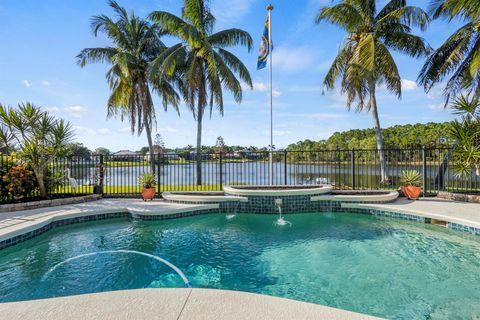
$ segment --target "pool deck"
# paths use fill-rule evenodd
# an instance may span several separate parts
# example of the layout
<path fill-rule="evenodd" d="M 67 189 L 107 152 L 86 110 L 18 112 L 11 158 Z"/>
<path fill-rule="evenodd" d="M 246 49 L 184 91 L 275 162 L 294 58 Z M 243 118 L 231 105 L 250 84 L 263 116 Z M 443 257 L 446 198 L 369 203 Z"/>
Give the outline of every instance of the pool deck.
<path fill-rule="evenodd" d="M 276 320 L 304 319 L 347 320 L 369 320 L 380 319 L 374 317 L 324 306 L 269 296 L 235 291 L 204 289 L 139 289 L 133 290 L 117 291 L 21 302 L 7 303 L 0 303 L 0 318 L 12 320 L 32 320 L 36 319 L 55 320 L 82 320 L 86 319 L 117 320 L 142 320 L 149 319 L 176 320 L 180 319 L 205 320 L 269 319 Z"/>

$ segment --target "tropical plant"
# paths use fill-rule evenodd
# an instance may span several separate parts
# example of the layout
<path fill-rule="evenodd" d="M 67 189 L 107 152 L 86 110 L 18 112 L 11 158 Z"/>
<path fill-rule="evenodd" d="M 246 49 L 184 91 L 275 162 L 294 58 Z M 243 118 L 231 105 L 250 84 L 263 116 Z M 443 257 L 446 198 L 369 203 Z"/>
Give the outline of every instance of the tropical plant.
<path fill-rule="evenodd" d="M 202 122 L 206 108 L 209 107 L 211 117 L 214 106 L 223 116 L 223 88 L 233 93 L 234 100 L 239 104 L 242 99 L 242 86 L 235 74 L 252 89 L 252 83 L 250 75 L 244 64 L 233 54 L 224 48 L 240 45 L 246 46 L 250 52 L 252 45 L 252 39 L 248 32 L 238 29 L 228 29 L 213 33 L 215 20 L 204 0 L 185 0 L 181 17 L 162 11 L 151 12 L 150 18 L 169 35 L 179 38 L 181 42 L 167 49 L 155 59 L 151 65 L 151 74 L 172 76 L 177 72 L 182 72 L 184 84 L 182 94 L 186 104 L 192 112 L 197 123 L 196 166 L 197 185 L 202 183 L 201 153 L 202 143 Z"/>
<path fill-rule="evenodd" d="M 463 91 L 479 96 L 480 94 L 480 2 L 473 0 L 432 0 L 431 4 L 432 18 L 444 18 L 450 21 L 456 18 L 458 18 L 465 23 L 457 30 L 437 49 L 429 56 L 420 73 L 418 80 L 424 87 L 427 92 L 436 84 L 440 83 L 450 76 L 446 84 L 444 91 L 446 97 L 447 105 L 450 98 L 458 96 Z"/>
<path fill-rule="evenodd" d="M 4 181 L 6 188 L 11 195 L 16 199 L 20 199 L 24 197 L 28 196 L 34 191 L 37 186 L 36 180 L 33 172 L 23 165 L 18 165 L 9 169 L 7 173 L 2 177 Z"/>
<path fill-rule="evenodd" d="M 454 168 L 458 176 L 470 176 L 473 169 L 476 169 L 476 175 L 480 177 L 480 101 L 478 97 L 470 97 L 462 95 L 453 101 L 450 107 L 455 115 L 461 116 L 461 120 L 455 120 L 451 122 L 447 132 L 448 136 L 454 141 L 453 149 Z"/>
<path fill-rule="evenodd" d="M 142 174 L 139 179 L 139 183 L 142 187 L 147 189 L 150 188 L 154 188 L 156 185 L 156 181 L 155 174 L 150 172 L 149 172 Z"/>
<path fill-rule="evenodd" d="M 402 186 L 411 186 L 420 187 L 422 182 L 422 176 L 418 171 L 414 170 L 404 170 L 401 175 L 400 178 L 400 182 Z"/>
<path fill-rule="evenodd" d="M 0 136 L 9 136 L 12 138 L 2 142 L 8 146 L 14 144 L 18 151 L 18 155 L 20 159 L 32 168 L 39 185 L 40 194 L 43 198 L 47 196 L 47 189 L 45 183 L 45 179 L 48 166 L 54 159 L 65 155 L 66 151 L 66 145 L 73 139 L 73 132 L 70 123 L 66 122 L 62 119 L 56 119 L 51 115 L 30 103 L 20 104 L 17 109 L 0 105 L 0 123 L 6 132 Z"/>
<path fill-rule="evenodd" d="M 120 114 L 122 122 L 125 117 L 129 119 L 132 135 L 136 132 L 140 136 L 145 129 L 150 151 L 151 169 L 154 173 L 152 129 L 156 123 L 154 105 L 151 93 L 151 89 L 161 97 L 164 109 L 170 104 L 178 111 L 179 97 L 175 89 L 175 81 L 180 81 L 173 77 L 167 78 L 163 75 L 147 73 L 148 64 L 165 51 L 166 47 L 160 39 L 161 32 L 157 27 L 127 11 L 112 0 L 108 2 L 116 14 L 115 20 L 103 15 L 94 16 L 91 20 L 91 28 L 95 37 L 100 32 L 104 33 L 114 46 L 83 49 L 77 57 L 79 65 L 83 67 L 90 63 L 107 63 L 111 65 L 106 77 L 111 90 L 110 96 L 107 103 L 107 118 Z"/>
<path fill-rule="evenodd" d="M 417 27 L 425 29 L 429 21 L 428 15 L 420 8 L 406 5 L 406 0 L 391 0 L 377 13 L 376 0 L 344 0 L 335 5 L 321 7 L 316 17 L 316 23 L 327 21 L 344 29 L 348 35 L 332 64 L 324 80 L 324 84 L 327 89 L 333 89 L 337 79 L 341 78 L 341 92 L 347 94 L 347 108 L 350 109 L 352 104 L 357 101 L 356 107 L 357 111 L 367 110 L 372 113 L 376 135 L 376 144 L 379 154 L 382 182 L 389 182 L 388 178 L 382 137 L 376 98 L 376 90 L 378 86 L 383 84 L 387 90 L 401 98 L 401 78 L 396 64 L 389 50 L 397 51 L 417 58 L 426 55 L 429 51 L 429 47 L 422 38 L 411 33 L 411 27 Z"/>

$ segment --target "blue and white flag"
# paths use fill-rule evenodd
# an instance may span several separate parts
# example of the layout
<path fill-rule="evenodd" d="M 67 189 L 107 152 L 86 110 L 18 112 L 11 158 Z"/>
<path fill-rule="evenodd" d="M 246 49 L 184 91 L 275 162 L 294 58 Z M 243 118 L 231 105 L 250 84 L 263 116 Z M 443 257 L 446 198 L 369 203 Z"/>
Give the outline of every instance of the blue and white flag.
<path fill-rule="evenodd" d="M 268 16 L 265 25 L 264 33 L 263 33 L 261 41 L 260 48 L 257 65 L 257 70 L 259 70 L 265 68 L 267 63 L 267 59 L 273 48 L 273 46 L 271 42 L 269 43 L 270 22 Z"/>

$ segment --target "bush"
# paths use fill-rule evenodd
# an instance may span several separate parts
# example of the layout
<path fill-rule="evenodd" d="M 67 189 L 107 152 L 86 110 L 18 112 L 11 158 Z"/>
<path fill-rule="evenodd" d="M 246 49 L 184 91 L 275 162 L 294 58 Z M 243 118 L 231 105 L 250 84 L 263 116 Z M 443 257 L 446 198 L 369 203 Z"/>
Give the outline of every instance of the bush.
<path fill-rule="evenodd" d="M 3 180 L 6 188 L 11 195 L 16 199 L 20 199 L 24 197 L 28 196 L 36 189 L 37 185 L 34 173 L 24 165 L 18 165 L 9 169 L 7 173 L 3 176 Z"/>

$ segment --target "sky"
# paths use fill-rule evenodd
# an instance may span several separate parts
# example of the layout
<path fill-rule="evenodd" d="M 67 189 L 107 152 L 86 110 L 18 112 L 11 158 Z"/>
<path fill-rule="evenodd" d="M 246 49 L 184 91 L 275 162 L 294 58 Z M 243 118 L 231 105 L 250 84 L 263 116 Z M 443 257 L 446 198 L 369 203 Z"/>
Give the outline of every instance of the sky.
<path fill-rule="evenodd" d="M 254 40 L 254 49 L 250 52 L 241 47 L 233 49 L 248 68 L 253 80 L 253 90 L 245 89 L 242 104 L 235 103 L 231 95 L 225 93 L 224 118 L 215 112 L 204 119 L 203 144 L 213 146 L 218 136 L 223 136 L 227 145 L 264 146 L 269 145 L 269 122 L 268 69 L 256 70 L 257 56 L 268 3 L 275 5 L 272 14 L 273 62 L 274 118 L 274 146 L 280 148 L 304 139 L 318 140 L 327 138 L 334 132 L 357 128 L 372 128 L 372 117 L 368 112 L 358 113 L 346 109 L 345 97 L 337 90 L 322 94 L 322 81 L 345 37 L 344 31 L 327 23 L 315 24 L 314 17 L 321 5 L 332 5 L 332 0 L 211 0 L 210 6 L 217 19 L 216 30 L 235 27 L 248 31 Z M 106 147 L 113 151 L 124 149 L 137 150 L 146 145 L 146 136 L 131 135 L 129 124 L 118 119 L 106 119 L 106 106 L 109 90 L 105 75 L 109 65 L 97 64 L 81 68 L 77 65 L 75 57 L 83 48 L 109 46 L 110 42 L 103 36 L 93 37 L 88 20 L 94 15 L 101 14 L 113 15 L 105 0 L 0 0 L 0 103 L 13 106 L 23 102 L 31 102 L 71 122 L 75 130 L 76 140 L 91 148 Z M 400 124 L 450 121 L 453 117 L 444 106 L 441 86 L 435 87 L 428 95 L 414 82 L 424 61 L 394 53 L 401 77 L 403 92 L 401 101 L 383 89 L 379 88 L 377 99 L 382 128 Z M 167 147 L 196 145 L 196 123 L 184 104 L 180 108 L 180 117 L 172 108 L 166 112 L 156 99 L 157 132 L 161 134 Z M 163 10 L 180 15 L 182 0 L 118 0 L 119 4 L 143 17 L 155 10 Z M 426 32 L 415 31 L 436 48 L 459 26 L 459 22 L 434 21 Z M 408 1 L 426 9 L 428 0 Z M 166 45 L 174 45 L 175 39 L 165 39 Z M 381 6 L 386 2 L 382 0 L 376 3 Z"/>

